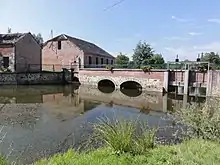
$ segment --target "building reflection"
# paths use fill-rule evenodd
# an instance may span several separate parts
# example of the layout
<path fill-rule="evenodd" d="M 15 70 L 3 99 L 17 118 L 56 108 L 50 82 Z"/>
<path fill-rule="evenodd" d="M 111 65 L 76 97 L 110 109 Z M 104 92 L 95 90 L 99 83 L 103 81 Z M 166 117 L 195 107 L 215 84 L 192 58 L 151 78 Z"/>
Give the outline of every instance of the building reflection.
<path fill-rule="evenodd" d="M 49 109 L 55 113 L 59 113 L 67 115 L 71 113 L 82 114 L 87 111 L 101 104 L 112 105 L 118 105 L 132 107 L 136 108 L 141 109 L 142 112 L 147 111 L 160 111 L 162 112 L 173 111 L 177 108 L 185 107 L 193 102 L 201 103 L 205 101 L 205 98 L 198 98 L 186 96 L 177 96 L 173 94 L 167 94 L 163 95 L 160 93 L 148 93 L 140 91 L 132 90 L 116 90 L 112 91 L 109 89 L 99 89 L 84 87 L 76 87 L 71 85 L 69 86 L 8 86 L 4 86 L 0 88 L 0 102 L 3 106 L 3 104 L 38 104 L 38 103 L 42 104 L 44 108 Z"/>

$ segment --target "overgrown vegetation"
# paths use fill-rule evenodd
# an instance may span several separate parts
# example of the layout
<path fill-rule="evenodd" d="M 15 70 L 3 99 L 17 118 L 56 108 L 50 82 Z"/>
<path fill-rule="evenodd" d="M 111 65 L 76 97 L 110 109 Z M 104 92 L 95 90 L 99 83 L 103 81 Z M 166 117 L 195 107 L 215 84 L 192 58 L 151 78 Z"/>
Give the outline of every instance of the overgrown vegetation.
<path fill-rule="evenodd" d="M 178 124 L 184 125 L 188 126 L 185 129 L 181 130 L 181 134 L 185 137 L 190 138 L 197 138 L 207 140 L 215 141 L 219 141 L 220 133 L 220 98 L 218 97 L 220 93 L 218 92 L 216 96 L 218 96 L 217 97 L 207 98 L 207 101 L 201 106 L 194 104 L 190 106 L 185 109 L 179 110 L 176 111 L 174 115 L 175 121 Z"/>
<path fill-rule="evenodd" d="M 136 121 L 130 121 L 122 119 L 120 120 L 121 121 L 117 120 L 112 121 L 107 118 L 102 118 L 104 119 L 99 119 L 99 124 L 94 125 L 95 136 L 94 138 L 98 141 L 104 142 L 104 146 L 111 148 L 114 152 L 118 154 L 129 153 L 135 155 L 144 153 L 155 147 L 155 133 L 156 133 L 155 129 L 151 129 L 145 124 L 140 125 L 142 126 L 136 127 L 138 126 Z"/>

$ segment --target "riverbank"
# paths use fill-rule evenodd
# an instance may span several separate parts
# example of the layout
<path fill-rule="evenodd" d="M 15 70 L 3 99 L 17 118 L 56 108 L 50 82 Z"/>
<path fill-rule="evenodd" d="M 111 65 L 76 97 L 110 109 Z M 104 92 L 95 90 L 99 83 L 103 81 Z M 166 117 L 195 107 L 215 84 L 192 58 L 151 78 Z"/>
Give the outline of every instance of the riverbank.
<path fill-rule="evenodd" d="M 217 143 L 201 140 L 196 139 L 194 140 L 190 140 L 178 145 L 168 146 L 159 146 L 143 154 L 134 156 L 130 154 L 124 154 L 118 155 L 114 153 L 112 149 L 106 148 L 99 149 L 88 153 L 78 153 L 70 150 L 64 154 L 59 154 L 52 157 L 46 160 L 41 160 L 33 165 L 73 165 L 71 164 L 78 165 L 109 165 L 107 164 L 116 165 L 172 165 L 176 164 L 181 165 L 187 165 L 198 164 L 202 165 L 213 164 L 220 164 L 220 144 L 215 144 Z"/>

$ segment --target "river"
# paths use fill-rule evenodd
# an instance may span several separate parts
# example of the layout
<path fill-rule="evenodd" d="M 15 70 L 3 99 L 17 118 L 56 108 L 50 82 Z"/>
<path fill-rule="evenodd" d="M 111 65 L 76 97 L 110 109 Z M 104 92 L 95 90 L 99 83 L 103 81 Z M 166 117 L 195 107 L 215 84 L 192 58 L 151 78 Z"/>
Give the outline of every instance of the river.
<path fill-rule="evenodd" d="M 30 163 L 44 157 L 48 157 L 56 153 L 65 151 L 71 147 L 77 147 L 83 144 L 91 134 L 92 123 L 96 123 L 100 117 L 117 118 L 122 117 L 132 119 L 136 119 L 148 122 L 149 126 L 155 126 L 164 127 L 172 124 L 172 121 L 167 117 L 167 113 L 172 111 L 176 108 L 180 108 L 185 106 L 195 99 L 186 97 L 157 93 L 149 93 L 133 90 L 121 90 L 114 91 L 110 88 L 102 88 L 96 89 L 82 86 L 78 87 L 72 85 L 66 86 L 49 86 L 41 85 L 39 86 L 1 86 L 0 89 L 0 152 L 7 157 L 10 161 L 26 163 Z M 169 131 L 165 131 L 160 135 L 166 138 L 171 134 Z M 199 100 L 204 102 L 204 99 Z"/>

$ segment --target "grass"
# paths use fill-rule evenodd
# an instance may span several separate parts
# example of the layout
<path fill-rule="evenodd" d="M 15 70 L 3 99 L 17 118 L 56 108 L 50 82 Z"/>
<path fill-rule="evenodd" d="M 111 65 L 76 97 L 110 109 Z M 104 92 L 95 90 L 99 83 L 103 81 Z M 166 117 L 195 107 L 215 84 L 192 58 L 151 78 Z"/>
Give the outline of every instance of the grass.
<path fill-rule="evenodd" d="M 111 121 L 107 118 L 101 118 L 103 119 L 99 119 L 99 123 L 95 125 L 94 126 L 94 135 L 96 136 L 91 137 L 97 141 L 101 142 L 107 147 L 109 147 L 113 149 L 116 154 L 126 153 L 130 153 L 134 155 L 141 154 L 146 152 L 151 149 L 155 147 L 155 135 L 156 131 L 154 129 L 150 129 L 147 125 L 145 122 L 141 126 L 139 122 L 139 127 L 137 127 L 137 121 L 127 120 L 115 120 Z"/>
<path fill-rule="evenodd" d="M 119 156 L 115 154 L 111 148 L 101 148 L 97 150 L 87 153 L 78 153 L 70 150 L 64 154 L 59 154 L 47 159 L 41 160 L 33 165 L 110 165 L 169 165 L 204 165 L 213 164 L 217 165 L 220 164 L 220 145 L 214 142 L 202 140 L 195 139 L 193 140 L 187 141 L 179 145 L 169 146 L 159 146 L 155 148 L 144 154 L 138 155 L 135 156 L 129 153 L 124 153 Z"/>

